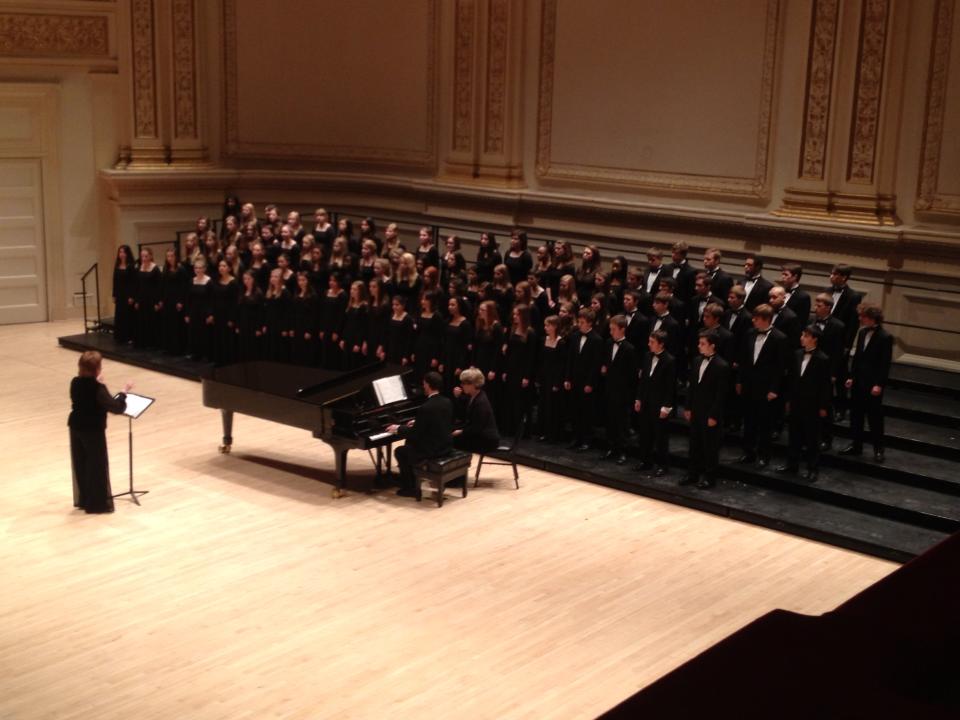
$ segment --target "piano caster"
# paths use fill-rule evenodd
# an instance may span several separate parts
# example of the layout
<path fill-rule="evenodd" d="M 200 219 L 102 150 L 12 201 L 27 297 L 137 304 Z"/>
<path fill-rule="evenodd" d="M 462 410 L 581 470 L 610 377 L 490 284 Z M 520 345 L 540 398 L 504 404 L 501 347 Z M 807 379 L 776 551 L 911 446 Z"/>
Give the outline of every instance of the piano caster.
<path fill-rule="evenodd" d="M 344 494 L 340 488 L 334 487 L 331 492 L 331 497 L 334 499 L 340 499 Z"/>
<path fill-rule="evenodd" d="M 220 454 L 230 454 L 232 446 L 229 444 L 222 444 L 218 446 L 218 450 Z"/>

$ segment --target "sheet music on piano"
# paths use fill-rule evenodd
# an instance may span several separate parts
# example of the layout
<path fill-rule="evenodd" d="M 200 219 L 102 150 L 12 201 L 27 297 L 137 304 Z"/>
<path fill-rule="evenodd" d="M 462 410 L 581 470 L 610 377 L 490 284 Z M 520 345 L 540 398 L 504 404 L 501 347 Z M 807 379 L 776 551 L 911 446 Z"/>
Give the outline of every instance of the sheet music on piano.
<path fill-rule="evenodd" d="M 378 402 L 381 406 L 408 399 L 401 375 L 394 375 L 374 380 L 372 383 Z"/>

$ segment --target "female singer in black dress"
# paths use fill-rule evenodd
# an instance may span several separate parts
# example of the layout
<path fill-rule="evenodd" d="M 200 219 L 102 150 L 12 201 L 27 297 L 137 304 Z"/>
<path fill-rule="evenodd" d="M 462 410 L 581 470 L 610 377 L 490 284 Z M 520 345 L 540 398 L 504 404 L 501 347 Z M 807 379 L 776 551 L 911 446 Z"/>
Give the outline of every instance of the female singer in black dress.
<path fill-rule="evenodd" d="M 238 361 L 245 361 L 258 360 L 262 358 L 262 328 L 264 324 L 264 296 L 256 280 L 256 276 L 253 270 L 249 269 L 242 275 L 242 288 L 237 307 L 237 323 L 236 328 L 238 356 Z"/>
<path fill-rule="evenodd" d="M 369 359 L 364 352 L 364 344 L 368 322 L 368 308 L 366 288 L 366 283 L 361 280 L 356 280 L 351 283 L 347 306 L 344 316 L 340 349 L 345 359 L 346 369 L 355 369 L 367 363 Z"/>
<path fill-rule="evenodd" d="M 291 297 L 295 295 L 297 291 L 297 282 L 296 273 L 291 265 L 290 256 L 285 253 L 281 253 L 278 257 L 276 267 L 281 270 L 281 278 L 288 293 Z"/>
<path fill-rule="evenodd" d="M 375 242 L 371 239 L 365 239 L 361 246 L 361 252 L 359 260 L 357 264 L 357 278 L 367 284 L 375 275 L 375 263 L 377 259 L 377 247 Z"/>
<path fill-rule="evenodd" d="M 505 340 L 503 327 L 500 322 L 496 303 L 490 299 L 481 302 L 477 312 L 475 327 L 474 352 L 474 365 L 483 372 L 487 382 L 485 386 L 488 394 L 496 406 L 499 401 L 500 374 L 502 371 L 502 349 Z"/>
<path fill-rule="evenodd" d="M 202 257 L 194 263 L 194 275 L 190 282 L 187 291 L 184 320 L 188 328 L 188 345 L 190 352 L 188 357 L 199 360 L 210 356 L 210 339 L 212 320 L 211 316 L 212 294 L 211 278 L 206 273 L 206 261 Z"/>
<path fill-rule="evenodd" d="M 509 271 L 506 265 L 502 264 L 494 268 L 494 279 L 487 289 L 489 297 L 497 304 L 498 317 L 506 319 L 510 317 L 511 311 L 514 303 L 515 295 L 513 287 L 509 279 Z"/>
<path fill-rule="evenodd" d="M 137 277 L 131 248 L 127 245 L 123 245 L 118 248 L 113 273 L 113 297 L 115 305 L 114 330 L 114 337 L 117 342 L 124 343 L 132 343 L 136 330 L 134 305 L 136 301 L 136 289 Z"/>
<path fill-rule="evenodd" d="M 442 352 L 445 324 L 442 316 L 436 307 L 437 295 L 433 293 L 424 293 L 420 301 L 420 314 L 417 319 L 413 355 L 415 377 L 419 382 L 429 370 L 437 370 Z"/>
<path fill-rule="evenodd" d="M 586 303 L 595 291 L 595 275 L 601 269 L 602 263 L 602 259 L 598 248 L 594 245 L 587 245 L 582 252 L 580 267 L 577 270 L 575 275 L 577 295 Z"/>
<path fill-rule="evenodd" d="M 481 233 L 479 241 L 479 247 L 475 266 L 477 277 L 479 283 L 493 281 L 493 271 L 496 266 L 502 264 L 502 257 L 497 245 L 496 239 L 494 233 Z"/>
<path fill-rule="evenodd" d="M 536 334 L 530 324 L 530 306 L 516 306 L 512 312 L 512 328 L 506 343 L 503 347 L 504 356 L 504 371 L 501 376 L 504 386 L 504 403 L 506 411 L 502 427 L 505 433 L 512 435 L 519 431 L 520 422 L 529 409 L 535 376 L 537 352 Z"/>
<path fill-rule="evenodd" d="M 368 305 L 367 326 L 363 344 L 363 354 L 370 359 L 374 359 L 385 360 L 385 348 L 387 329 L 391 315 L 391 302 L 384 283 L 381 279 L 375 277 L 368 282 Z"/>
<path fill-rule="evenodd" d="M 184 271 L 177 259 L 175 250 L 171 249 L 166 251 L 163 268 L 161 274 L 161 291 L 159 304 L 161 323 L 161 346 L 166 352 L 174 354 L 182 354 L 186 345 L 186 326 L 183 320 L 185 303 L 186 289 Z"/>
<path fill-rule="evenodd" d="M 439 267 L 439 253 L 433 240 L 433 236 L 429 227 L 422 227 L 419 231 L 419 243 L 415 253 L 415 260 L 421 261 L 424 268 L 429 267 Z"/>
<path fill-rule="evenodd" d="M 136 315 L 135 345 L 142 348 L 155 347 L 159 346 L 159 304 L 161 300 L 161 292 L 162 272 L 154 261 L 152 250 L 144 247 L 140 252 L 140 261 L 138 266 L 134 308 Z"/>
<path fill-rule="evenodd" d="M 416 259 L 412 253 L 403 253 L 400 258 L 395 281 L 394 293 L 403 298 L 407 311 L 412 314 L 418 311 L 420 294 L 422 282 L 416 268 Z"/>
<path fill-rule="evenodd" d="M 449 320 L 446 325 L 440 365 L 438 369 L 444 377 L 444 387 L 449 393 L 457 383 L 461 372 L 469 367 L 472 354 L 473 330 L 471 323 L 465 315 L 465 300 L 460 297 L 450 297 L 447 304 Z"/>
<path fill-rule="evenodd" d="M 317 366 L 319 342 L 318 334 L 319 318 L 319 301 L 311 284 L 308 272 L 300 271 L 297 275 L 297 292 L 292 299 L 293 363 L 310 366 Z"/>
<path fill-rule="evenodd" d="M 395 295 L 391 301 L 392 314 L 387 327 L 386 341 L 384 349 L 386 361 L 405 367 L 411 363 L 411 356 L 413 352 L 414 324 L 412 317 L 407 311 L 405 299 L 399 295 Z"/>
<path fill-rule="evenodd" d="M 511 235 L 510 249 L 504 256 L 503 264 L 507 267 L 511 284 L 515 285 L 519 282 L 526 280 L 528 274 L 533 266 L 533 260 L 527 248 L 527 237 L 525 232 L 518 230 L 514 230 Z"/>
<path fill-rule="evenodd" d="M 565 378 L 567 359 L 567 342 L 560 334 L 560 318 L 553 314 L 544 320 L 544 335 L 541 346 L 537 372 L 538 400 L 538 417 L 539 435 L 538 440 L 552 442 L 559 441 L 565 414 L 563 382 Z"/>
<path fill-rule="evenodd" d="M 228 364 L 234 360 L 236 333 L 235 334 L 237 301 L 239 296 L 238 283 L 231 271 L 229 263 L 224 258 L 218 265 L 218 279 L 211 283 L 211 311 L 213 322 L 213 359 L 216 365 Z"/>
<path fill-rule="evenodd" d="M 271 272 L 268 288 L 264 298 L 264 323 L 261 332 L 266 344 L 266 355 L 268 359 L 281 362 L 288 362 L 290 357 L 289 347 L 291 338 L 290 315 L 289 307 L 291 299 L 283 281 L 282 272 L 278 267 Z"/>
<path fill-rule="evenodd" d="M 323 348 L 323 367 L 329 370 L 344 370 L 344 358 L 340 344 L 348 298 L 341 284 L 341 276 L 336 272 L 331 272 L 328 282 L 328 288 L 323 297 L 322 305 L 320 334 Z"/>
<path fill-rule="evenodd" d="M 126 394 L 132 387 L 132 382 L 124 385 L 124 391 L 115 398 L 108 391 L 100 378 L 102 358 L 97 351 L 86 351 L 79 358 L 77 377 L 73 378 L 70 388 L 72 408 L 68 421 L 70 440 L 73 481 L 73 505 L 90 513 L 113 513 L 114 507 L 109 477 L 109 465 L 105 433 L 107 412 L 118 414 L 126 410 Z"/>

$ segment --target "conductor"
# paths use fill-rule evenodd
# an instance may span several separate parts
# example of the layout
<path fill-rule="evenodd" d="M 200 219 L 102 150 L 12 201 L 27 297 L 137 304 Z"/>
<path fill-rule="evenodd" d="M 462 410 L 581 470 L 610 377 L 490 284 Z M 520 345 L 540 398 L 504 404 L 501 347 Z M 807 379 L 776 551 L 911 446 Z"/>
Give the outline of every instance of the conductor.
<path fill-rule="evenodd" d="M 72 408 L 68 421 L 72 462 L 74 507 L 85 509 L 86 513 L 113 513 L 114 507 L 109 477 L 108 456 L 105 433 L 107 412 L 122 414 L 126 408 L 126 393 L 132 388 L 132 383 L 127 383 L 123 391 L 114 398 L 106 388 L 101 377 L 102 355 L 95 351 L 86 351 L 79 357 L 78 374 L 71 382 L 70 393 Z"/>
<path fill-rule="evenodd" d="M 418 497 L 420 491 L 412 468 L 418 463 L 426 459 L 445 456 L 452 451 L 453 407 L 450 399 L 439 394 L 442 387 L 442 376 L 434 371 L 429 371 L 423 376 L 423 390 L 428 400 L 418 409 L 415 419 L 402 426 L 394 424 L 387 427 L 388 431 L 397 434 L 407 442 L 395 451 L 399 467 L 400 485 L 397 494 L 404 497 Z"/>

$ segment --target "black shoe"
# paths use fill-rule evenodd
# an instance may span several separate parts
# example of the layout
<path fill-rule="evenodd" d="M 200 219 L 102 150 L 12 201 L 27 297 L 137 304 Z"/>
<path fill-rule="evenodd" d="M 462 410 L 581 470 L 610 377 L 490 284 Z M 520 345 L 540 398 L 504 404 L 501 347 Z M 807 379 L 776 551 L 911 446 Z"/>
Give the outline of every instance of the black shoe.
<path fill-rule="evenodd" d="M 582 453 L 590 451 L 591 447 L 589 443 L 583 443 L 574 447 L 575 452 Z"/>
<path fill-rule="evenodd" d="M 538 442 L 547 442 L 549 439 L 547 435 L 541 435 L 536 438 Z"/>
<path fill-rule="evenodd" d="M 877 463 L 884 463 L 885 459 L 884 450 L 882 449 L 876 449 L 874 452 L 874 458 Z"/>
<path fill-rule="evenodd" d="M 809 469 L 802 475 L 803 479 L 812 483 L 818 480 L 818 469 Z"/>
<path fill-rule="evenodd" d="M 607 451 L 602 455 L 601 460 L 612 460 L 616 457 L 616 453 L 612 449 Z"/>
<path fill-rule="evenodd" d="M 765 469 L 769 464 L 769 460 L 765 458 L 759 458 L 756 463 L 757 467 L 760 469 Z"/>
<path fill-rule="evenodd" d="M 622 466 L 626 464 L 628 460 L 626 453 L 620 453 L 617 457 L 615 461 L 617 465 Z"/>
<path fill-rule="evenodd" d="M 693 475 L 687 475 L 677 482 L 680 486 L 684 486 L 693 485 L 697 484 L 698 480 L 697 476 Z"/>
<path fill-rule="evenodd" d="M 820 448 L 821 452 L 829 452 L 832 448 L 832 442 L 828 440 L 820 442 Z"/>
<path fill-rule="evenodd" d="M 860 456 L 862 453 L 862 448 L 858 447 L 852 444 L 841 450 L 839 454 L 845 456 Z"/>
<path fill-rule="evenodd" d="M 745 453 L 738 458 L 735 462 L 739 464 L 748 464 L 756 462 L 756 455 L 749 453 Z"/>
<path fill-rule="evenodd" d="M 634 470 L 640 472 L 646 472 L 652 469 L 653 467 L 652 463 L 646 462 L 642 462 L 634 467 Z"/>
<path fill-rule="evenodd" d="M 668 473 L 668 469 L 664 467 L 659 467 L 655 470 L 654 475 L 656 477 L 665 477 Z"/>
<path fill-rule="evenodd" d="M 798 466 L 792 463 L 788 463 L 776 467 L 775 470 L 777 473 L 794 474 L 798 472 Z"/>
<path fill-rule="evenodd" d="M 417 492 L 413 489 L 401 487 L 396 491 L 396 495 L 403 497 L 409 497 L 413 498 L 417 497 Z"/>
<path fill-rule="evenodd" d="M 709 489 L 715 487 L 715 482 L 712 478 L 704 477 L 697 482 L 696 486 L 701 489 Z"/>
<path fill-rule="evenodd" d="M 579 447 L 581 443 L 577 440 L 573 440 L 567 445 L 567 449 L 574 450 L 575 450 Z"/>
<path fill-rule="evenodd" d="M 771 435 L 771 439 L 774 441 L 778 441 L 780 439 L 781 435 L 781 431 L 774 431 Z"/>

